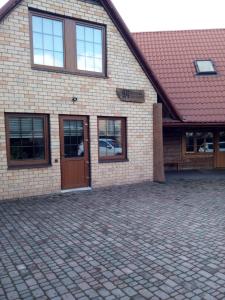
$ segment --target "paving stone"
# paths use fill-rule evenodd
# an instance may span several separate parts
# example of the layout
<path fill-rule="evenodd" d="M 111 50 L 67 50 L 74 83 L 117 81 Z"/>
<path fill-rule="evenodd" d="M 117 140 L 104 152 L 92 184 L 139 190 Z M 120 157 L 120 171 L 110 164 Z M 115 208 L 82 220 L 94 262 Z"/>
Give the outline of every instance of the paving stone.
<path fill-rule="evenodd" d="M 151 183 L 102 189 L 91 192 L 77 194 L 53 195 L 0 203 L 1 229 L 0 246 L 1 250 L 0 273 L 0 300 L 32 299 L 43 300 L 103 299 L 112 300 L 116 299 L 129 300 L 156 299 L 195 300 L 224 299 L 225 291 L 225 268 L 224 264 L 225 250 L 225 238 L 224 234 L 225 222 L 225 186 L 223 180 L 207 180 L 169 180 L 165 186 Z"/>

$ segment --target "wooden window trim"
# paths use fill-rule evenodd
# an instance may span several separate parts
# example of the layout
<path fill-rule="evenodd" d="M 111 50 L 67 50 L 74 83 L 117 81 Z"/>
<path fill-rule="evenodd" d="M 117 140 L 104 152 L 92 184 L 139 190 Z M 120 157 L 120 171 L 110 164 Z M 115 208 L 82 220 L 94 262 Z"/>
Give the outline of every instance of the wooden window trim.
<path fill-rule="evenodd" d="M 127 119 L 124 117 L 98 117 L 98 151 L 99 163 L 122 162 L 128 161 L 127 156 Z M 101 157 L 100 155 L 99 142 L 99 121 L 101 120 L 113 120 L 117 121 L 120 120 L 121 122 L 121 130 L 122 144 L 123 154 L 121 155 L 109 157 L 110 156 L 105 157 Z"/>
<path fill-rule="evenodd" d="M 31 10 L 29 10 L 29 17 L 30 39 L 30 44 L 31 52 L 30 50 L 31 60 L 31 68 L 35 70 L 54 72 L 69 74 L 84 76 L 102 78 L 107 78 L 107 53 L 106 27 L 105 25 L 83 20 L 74 19 L 74 18 L 65 17 L 49 13 Z M 38 64 L 34 64 L 33 38 L 32 25 L 32 17 L 35 16 L 61 21 L 63 24 L 63 40 L 64 62 L 64 67 L 59 67 L 49 66 Z M 101 29 L 103 39 L 102 43 L 103 49 L 102 68 L 102 72 L 98 72 L 78 70 L 77 67 L 76 39 L 76 27 L 78 24 L 95 28 Z"/>
<path fill-rule="evenodd" d="M 45 167 L 50 165 L 50 142 L 49 121 L 49 116 L 45 114 L 41 114 L 19 113 L 5 113 L 5 121 L 6 143 L 7 157 L 8 167 L 9 169 L 13 169 L 39 167 Z M 39 117 L 43 118 L 44 122 L 44 131 L 45 153 L 45 159 L 41 160 L 31 160 L 33 159 L 25 160 L 11 160 L 10 155 L 10 147 L 9 126 L 9 118 L 13 116 L 14 117 Z"/>
<path fill-rule="evenodd" d="M 210 130 L 187 130 L 183 132 L 182 137 L 182 152 L 184 157 L 194 157 L 192 156 L 199 157 L 210 157 L 214 156 L 215 150 L 216 152 L 215 132 L 216 131 L 212 130 L 208 129 Z M 187 152 L 186 149 L 186 132 L 194 132 L 192 133 L 201 132 L 211 132 L 213 133 L 214 143 L 214 151 L 212 153 L 202 152 L 197 152 L 197 141 L 195 136 L 194 139 L 194 151 L 192 152 Z"/>

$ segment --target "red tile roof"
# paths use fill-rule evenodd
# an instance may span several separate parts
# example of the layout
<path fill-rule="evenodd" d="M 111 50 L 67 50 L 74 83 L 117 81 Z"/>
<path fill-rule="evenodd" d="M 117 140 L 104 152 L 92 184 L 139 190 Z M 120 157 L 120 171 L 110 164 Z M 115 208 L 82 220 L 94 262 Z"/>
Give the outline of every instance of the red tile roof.
<path fill-rule="evenodd" d="M 133 36 L 144 54 L 153 71 L 167 95 L 169 99 L 181 115 L 184 122 L 225 123 L 225 29 L 214 29 L 212 30 L 197 30 L 158 32 L 134 33 Z M 200 59 L 210 59 L 214 62 L 218 75 L 202 76 L 196 75 L 194 61 Z"/>

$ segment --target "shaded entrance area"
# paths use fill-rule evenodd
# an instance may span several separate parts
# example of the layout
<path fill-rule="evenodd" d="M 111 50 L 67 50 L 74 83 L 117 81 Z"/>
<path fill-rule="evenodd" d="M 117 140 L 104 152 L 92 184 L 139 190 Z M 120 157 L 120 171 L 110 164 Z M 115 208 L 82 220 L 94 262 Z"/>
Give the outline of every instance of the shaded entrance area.
<path fill-rule="evenodd" d="M 180 127 L 173 126 L 169 127 L 164 127 L 163 134 L 165 170 L 202 170 L 225 169 L 225 128 L 223 127 L 186 126 Z"/>
<path fill-rule="evenodd" d="M 192 170 L 172 171 L 166 171 L 166 180 L 167 182 L 180 181 L 197 181 L 199 180 L 207 182 L 207 181 L 214 182 L 220 180 L 225 180 L 225 170 L 221 169 L 215 169 L 211 170 Z"/>

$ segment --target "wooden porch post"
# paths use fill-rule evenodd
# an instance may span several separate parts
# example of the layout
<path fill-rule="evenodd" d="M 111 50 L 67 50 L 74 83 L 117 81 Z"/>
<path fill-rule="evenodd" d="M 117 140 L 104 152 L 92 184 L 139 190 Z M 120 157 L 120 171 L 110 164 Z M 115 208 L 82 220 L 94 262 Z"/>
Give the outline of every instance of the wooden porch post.
<path fill-rule="evenodd" d="M 163 128 L 162 109 L 162 105 L 161 103 L 157 103 L 153 105 L 153 140 L 154 160 L 154 181 L 157 182 L 161 182 L 161 183 L 165 182 L 164 158 L 163 151 Z"/>

